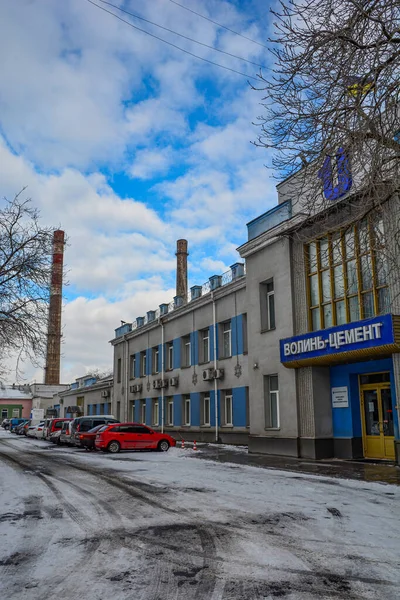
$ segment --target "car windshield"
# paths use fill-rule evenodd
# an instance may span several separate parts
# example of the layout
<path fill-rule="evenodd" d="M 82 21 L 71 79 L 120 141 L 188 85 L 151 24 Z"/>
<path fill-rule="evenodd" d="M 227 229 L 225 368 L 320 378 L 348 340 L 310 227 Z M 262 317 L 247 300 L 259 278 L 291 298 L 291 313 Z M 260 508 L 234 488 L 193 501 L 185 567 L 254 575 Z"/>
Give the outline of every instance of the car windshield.
<path fill-rule="evenodd" d="M 108 425 L 102 425 L 101 427 L 100 425 L 97 431 L 99 433 L 104 431 L 110 426 Z"/>
<path fill-rule="evenodd" d="M 104 425 L 102 424 L 100 425 L 98 425 L 89 430 L 88 433 L 94 433 L 104 428 Z"/>

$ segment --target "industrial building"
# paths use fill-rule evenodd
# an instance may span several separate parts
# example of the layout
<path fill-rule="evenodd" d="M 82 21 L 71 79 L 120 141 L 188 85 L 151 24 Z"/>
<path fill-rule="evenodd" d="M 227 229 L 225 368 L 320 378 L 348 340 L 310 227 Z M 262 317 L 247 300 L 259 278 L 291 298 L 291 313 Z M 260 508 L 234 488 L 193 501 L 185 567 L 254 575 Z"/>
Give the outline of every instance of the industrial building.
<path fill-rule="evenodd" d="M 301 191 L 296 198 L 296 180 L 292 178 L 277 185 L 278 205 L 248 224 L 248 241 L 237 250 L 246 263 L 235 263 L 225 276 L 212 276 L 206 285 L 192 287 L 188 296 L 185 289 L 187 248 L 185 240 L 178 242 L 177 296 L 171 304 L 165 304 L 116 329 L 114 340 L 114 407 L 117 418 L 136 420 L 190 439 L 248 444 L 252 452 L 310 458 L 384 459 L 399 460 L 399 409 L 396 399 L 400 393 L 400 274 L 398 257 L 388 266 L 388 255 L 396 256 L 395 239 L 390 227 L 399 219 L 399 199 L 395 196 L 381 206 L 365 210 L 348 180 L 344 191 L 334 198 L 335 211 L 326 206 L 315 215 L 302 210 Z"/>

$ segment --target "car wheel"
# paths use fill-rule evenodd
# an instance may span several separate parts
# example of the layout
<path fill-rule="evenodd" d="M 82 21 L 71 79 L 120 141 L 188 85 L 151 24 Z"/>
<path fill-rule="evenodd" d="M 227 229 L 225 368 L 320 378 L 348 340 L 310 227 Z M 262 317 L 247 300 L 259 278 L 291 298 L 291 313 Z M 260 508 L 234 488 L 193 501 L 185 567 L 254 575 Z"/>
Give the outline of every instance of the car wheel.
<path fill-rule="evenodd" d="M 115 441 L 112 441 L 108 446 L 108 451 L 111 453 L 118 453 L 120 450 L 120 446 L 119 442 Z"/>
<path fill-rule="evenodd" d="M 170 445 L 168 441 L 167 440 L 163 440 L 159 442 L 158 446 L 158 450 L 162 452 L 167 452 L 169 449 Z"/>

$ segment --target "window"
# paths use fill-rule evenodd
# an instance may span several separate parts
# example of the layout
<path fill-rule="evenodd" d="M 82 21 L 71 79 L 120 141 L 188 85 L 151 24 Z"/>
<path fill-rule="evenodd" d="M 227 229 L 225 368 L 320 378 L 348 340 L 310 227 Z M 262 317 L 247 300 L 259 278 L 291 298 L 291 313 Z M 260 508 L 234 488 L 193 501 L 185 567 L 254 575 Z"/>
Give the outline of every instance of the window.
<path fill-rule="evenodd" d="M 132 433 L 139 434 L 146 434 L 148 435 L 152 433 L 152 431 L 147 427 L 137 425 L 135 426 L 131 426 L 131 429 Z"/>
<path fill-rule="evenodd" d="M 190 395 L 185 395 L 183 401 L 183 425 L 186 426 L 190 426 L 191 422 L 190 405 Z"/>
<path fill-rule="evenodd" d="M 152 371 L 153 374 L 158 374 L 159 372 L 159 347 L 157 346 L 152 349 L 153 366 Z"/>
<path fill-rule="evenodd" d="M 104 415 L 105 413 L 104 408 L 105 410 L 105 406 L 104 403 L 101 403 L 100 406 L 100 415 Z"/>
<path fill-rule="evenodd" d="M 308 291 L 309 323 L 310 330 L 322 329 L 390 312 L 387 282 L 387 264 L 385 254 L 382 219 L 375 214 L 353 226 L 326 236 L 310 243 L 305 247 Z"/>
<path fill-rule="evenodd" d="M 274 289 L 274 285 L 273 278 L 267 281 L 260 284 L 260 296 L 261 318 L 261 331 L 267 331 L 275 328 L 276 324 L 275 319 L 275 310 Z"/>
<path fill-rule="evenodd" d="M 117 383 L 121 383 L 122 369 L 122 362 L 121 358 L 118 358 L 117 363 Z"/>
<path fill-rule="evenodd" d="M 232 394 L 232 390 L 226 390 L 222 392 L 223 396 L 222 413 L 222 422 L 224 426 L 233 426 L 233 407 Z"/>
<path fill-rule="evenodd" d="M 140 373 L 141 377 L 142 377 L 146 376 L 147 372 L 147 360 L 146 351 L 142 351 L 140 354 Z"/>
<path fill-rule="evenodd" d="M 19 418 L 20 414 L 20 411 L 17 407 L 16 409 L 12 409 L 12 418 Z"/>
<path fill-rule="evenodd" d="M 270 375 L 264 377 L 265 411 L 266 428 L 277 429 L 279 428 L 279 400 L 278 375 Z"/>
<path fill-rule="evenodd" d="M 152 422 L 153 426 L 158 426 L 159 424 L 159 403 L 157 400 L 153 402 L 152 411 Z"/>
<path fill-rule="evenodd" d="M 247 323 L 247 315 L 245 312 L 242 316 L 242 326 L 243 346 L 243 353 L 246 354 L 248 353 L 248 344 Z"/>
<path fill-rule="evenodd" d="M 140 403 L 140 422 L 143 424 L 147 423 L 146 422 L 146 402 L 145 400 L 141 400 Z"/>
<path fill-rule="evenodd" d="M 221 358 L 231 357 L 232 353 L 232 339 L 231 320 L 221 324 L 222 343 L 221 352 Z"/>
<path fill-rule="evenodd" d="M 246 427 L 249 428 L 250 426 L 250 411 L 249 392 L 249 387 L 247 387 L 245 388 L 246 400 Z"/>
<path fill-rule="evenodd" d="M 183 367 L 187 367 L 191 366 L 191 350 L 190 335 L 189 335 L 182 337 L 182 362 L 181 366 Z"/>
<path fill-rule="evenodd" d="M 130 372 L 130 379 L 134 379 L 135 378 L 136 368 L 136 355 L 134 354 L 132 355 L 130 355 L 130 368 L 129 366 Z"/>
<path fill-rule="evenodd" d="M 8 418 L 8 409 L 2 409 L 1 414 L 1 418 L 4 419 Z"/>
<path fill-rule="evenodd" d="M 205 363 L 210 361 L 209 328 L 205 329 L 200 331 L 199 334 L 199 338 L 200 342 L 199 347 L 199 363 Z"/>
<path fill-rule="evenodd" d="M 167 355 L 167 370 L 171 370 L 174 368 L 173 359 L 173 343 L 172 341 L 167 343 L 166 353 Z"/>
<path fill-rule="evenodd" d="M 210 396 L 204 394 L 202 399 L 201 412 L 201 422 L 203 426 L 210 426 L 211 421 L 210 420 L 211 413 L 210 410 Z"/>
<path fill-rule="evenodd" d="M 167 398 L 166 405 L 166 423 L 169 427 L 174 425 L 174 412 L 173 399 L 171 398 Z"/>

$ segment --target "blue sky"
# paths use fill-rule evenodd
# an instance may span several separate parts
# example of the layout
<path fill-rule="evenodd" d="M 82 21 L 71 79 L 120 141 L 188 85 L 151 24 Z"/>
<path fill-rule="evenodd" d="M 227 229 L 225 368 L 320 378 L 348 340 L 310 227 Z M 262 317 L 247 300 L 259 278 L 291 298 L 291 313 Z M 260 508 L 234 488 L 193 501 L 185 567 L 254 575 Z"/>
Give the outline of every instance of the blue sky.
<path fill-rule="evenodd" d="M 251 145 L 258 132 L 252 124 L 261 112 L 262 93 L 251 90 L 245 78 L 205 63 L 129 27 L 85 1 L 21 0 L 0 4 L 0 124 L 1 196 L 11 197 L 23 187 L 41 211 L 44 224 L 64 227 L 70 241 L 65 254 L 69 284 L 65 289 L 63 361 L 62 381 L 66 382 L 94 368 L 111 366 L 112 356 L 108 342 L 121 319 L 129 321 L 173 298 L 175 275 L 175 240 L 183 236 L 189 240 L 189 285 L 202 284 L 211 275 L 222 272 L 239 259 L 235 248 L 246 240 L 246 222 L 276 204 L 275 182 L 264 165 L 269 160 L 266 151 Z M 168 0 L 114 0 L 117 5 L 185 35 L 260 64 L 268 64 L 268 50 L 192 14 Z M 264 45 L 272 28 L 268 1 L 178 0 L 182 4 Z M 160 30 L 103 5 L 132 23 L 205 58 L 255 77 L 258 68 Z M 40 381 L 43 373 L 26 364 L 25 378 Z"/>

